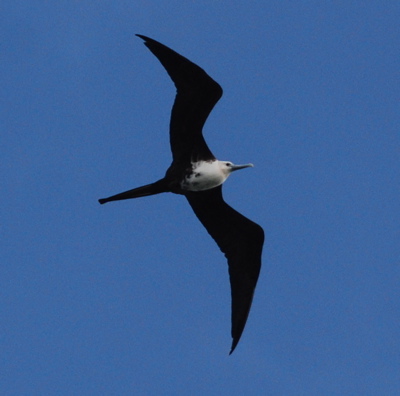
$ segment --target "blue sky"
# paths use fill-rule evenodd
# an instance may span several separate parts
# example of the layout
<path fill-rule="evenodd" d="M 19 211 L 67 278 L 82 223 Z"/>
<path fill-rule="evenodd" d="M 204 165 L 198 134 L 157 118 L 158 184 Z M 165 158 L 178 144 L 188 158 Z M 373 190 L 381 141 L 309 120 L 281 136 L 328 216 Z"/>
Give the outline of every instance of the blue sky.
<path fill-rule="evenodd" d="M 399 93 L 400 4 L 395 1 L 185 1 L 5 1 L 0 4 L 1 154 L 1 294 L 0 385 L 2 395 L 359 395 L 396 394 L 400 388 L 400 272 Z M 162 176 L 169 164 L 168 123 L 175 90 L 165 71 L 134 33 L 147 35 L 164 43 L 203 67 L 224 88 L 224 95 L 207 122 L 204 133 L 212 151 L 221 159 L 256 166 L 233 175 L 224 186 L 225 201 L 266 229 L 263 265 L 252 309 L 244 334 L 234 354 L 230 356 L 230 295 L 226 261 L 182 197 L 169 194 L 99 206 L 97 199 L 151 182 Z"/>

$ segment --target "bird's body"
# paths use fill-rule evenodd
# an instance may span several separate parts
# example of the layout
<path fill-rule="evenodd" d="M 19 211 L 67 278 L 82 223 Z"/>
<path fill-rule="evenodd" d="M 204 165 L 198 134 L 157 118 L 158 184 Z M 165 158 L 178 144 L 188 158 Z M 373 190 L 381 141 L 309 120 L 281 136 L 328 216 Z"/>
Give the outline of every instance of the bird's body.
<path fill-rule="evenodd" d="M 235 166 L 232 162 L 224 161 L 214 160 L 212 161 L 199 161 L 192 164 L 192 169 L 184 178 L 180 183 L 180 187 L 185 191 L 202 191 L 214 188 L 224 183 L 232 171 L 244 168 L 254 166 L 250 164 Z"/>
<path fill-rule="evenodd" d="M 223 201 L 221 186 L 233 171 L 254 166 L 251 164 L 235 165 L 231 162 L 217 160 L 208 147 L 202 135 L 202 127 L 212 109 L 222 95 L 222 88 L 199 67 L 174 51 L 160 43 L 143 35 L 138 35 L 149 49 L 160 61 L 176 85 L 177 93 L 171 115 L 170 130 L 170 141 L 173 160 L 164 177 L 156 182 L 99 200 L 101 204 L 112 201 L 135 198 L 168 192 L 184 195 L 188 201 L 196 215 L 224 253 L 228 260 L 232 297 L 232 353 L 238 343 L 246 323 L 261 265 L 261 257 L 264 235 L 262 228 L 233 209 Z"/>
<path fill-rule="evenodd" d="M 192 164 L 193 169 L 180 183 L 182 190 L 189 191 L 201 191 L 210 189 L 218 186 L 222 184 L 226 179 L 228 175 L 224 174 L 220 166 L 220 162 L 217 160 L 212 161 L 200 161 Z"/>

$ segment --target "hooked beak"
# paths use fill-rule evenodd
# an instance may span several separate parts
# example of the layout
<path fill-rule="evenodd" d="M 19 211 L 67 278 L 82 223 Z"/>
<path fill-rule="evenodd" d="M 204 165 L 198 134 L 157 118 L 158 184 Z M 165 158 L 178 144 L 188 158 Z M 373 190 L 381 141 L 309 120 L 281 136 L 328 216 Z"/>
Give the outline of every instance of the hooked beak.
<path fill-rule="evenodd" d="M 239 165 L 233 165 L 231 168 L 231 172 L 242 169 L 250 167 L 254 167 L 254 165 L 250 163 L 249 164 Z"/>

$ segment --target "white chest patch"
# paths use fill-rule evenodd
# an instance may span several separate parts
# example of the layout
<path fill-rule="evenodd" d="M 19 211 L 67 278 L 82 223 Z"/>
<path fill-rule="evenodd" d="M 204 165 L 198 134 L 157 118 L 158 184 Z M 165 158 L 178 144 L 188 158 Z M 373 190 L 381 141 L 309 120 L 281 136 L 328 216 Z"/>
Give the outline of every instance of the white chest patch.
<path fill-rule="evenodd" d="M 220 185 L 225 181 L 228 175 L 223 172 L 222 171 L 219 164 L 219 161 L 215 161 L 209 162 L 202 161 L 194 163 L 192 172 L 186 176 L 184 180 L 181 183 L 181 187 L 183 190 L 194 191 L 199 191 L 211 189 Z"/>

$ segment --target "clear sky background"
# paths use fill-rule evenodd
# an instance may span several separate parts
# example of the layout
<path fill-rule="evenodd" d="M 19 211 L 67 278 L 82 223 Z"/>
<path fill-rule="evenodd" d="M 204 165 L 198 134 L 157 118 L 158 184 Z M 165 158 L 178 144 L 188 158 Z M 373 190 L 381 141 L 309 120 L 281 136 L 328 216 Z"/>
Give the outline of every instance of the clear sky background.
<path fill-rule="evenodd" d="M 210 1 L 33 1 L 3 0 L 0 5 L 1 157 L 0 394 L 5 395 L 394 395 L 400 393 L 400 204 L 399 161 L 400 93 L 400 5 L 399 1 Z M 162 66 L 134 33 L 147 35 L 164 43 L 204 68 L 224 88 L 224 95 L 207 122 L 204 132 L 210 147 L 219 159 L 256 165 L 233 175 L 224 186 L 225 201 L 266 229 L 263 264 L 252 309 L 244 334 L 235 352 L 230 357 L 230 293 L 226 261 L 182 197 L 169 194 L 99 206 L 97 199 L 148 183 L 162 177 L 171 160 L 167 127 L 176 90 Z"/>

